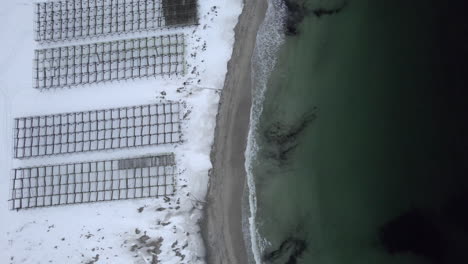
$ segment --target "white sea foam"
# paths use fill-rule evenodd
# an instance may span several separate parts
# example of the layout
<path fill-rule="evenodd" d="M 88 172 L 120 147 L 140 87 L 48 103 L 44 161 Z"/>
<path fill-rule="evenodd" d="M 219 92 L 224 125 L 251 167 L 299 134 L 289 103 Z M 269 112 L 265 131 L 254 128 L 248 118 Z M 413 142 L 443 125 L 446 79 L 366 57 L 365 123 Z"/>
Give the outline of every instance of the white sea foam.
<path fill-rule="evenodd" d="M 263 110 L 264 96 L 267 88 L 268 80 L 276 64 L 277 56 L 279 50 L 285 38 L 283 28 L 284 22 L 286 15 L 286 8 L 282 0 L 268 0 L 268 7 L 265 18 L 259 29 L 256 39 L 256 43 L 252 60 L 252 107 L 250 117 L 250 127 L 245 155 L 246 159 L 245 164 L 247 175 L 247 183 L 249 191 L 248 198 L 250 211 L 250 215 L 248 220 L 252 251 L 255 263 L 259 264 L 262 263 L 261 256 L 266 244 L 266 242 L 258 232 L 256 218 L 257 206 L 255 180 L 253 173 L 253 166 L 259 147 L 256 141 L 256 137 L 259 119 Z"/>

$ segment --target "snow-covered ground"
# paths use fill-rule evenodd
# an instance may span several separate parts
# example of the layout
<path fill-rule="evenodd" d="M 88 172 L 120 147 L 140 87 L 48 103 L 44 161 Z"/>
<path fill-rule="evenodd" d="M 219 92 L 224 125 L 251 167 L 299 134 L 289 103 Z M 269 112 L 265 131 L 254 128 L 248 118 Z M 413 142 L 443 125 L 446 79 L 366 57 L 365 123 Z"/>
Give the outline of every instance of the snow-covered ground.
<path fill-rule="evenodd" d="M 199 0 L 200 25 L 191 27 L 117 36 L 104 37 L 43 45 L 39 45 L 33 41 L 33 1 L 19 0 L 0 0 L 0 122 L 0 263 L 150 263 L 155 253 L 160 263 L 202 263 L 204 259 L 204 249 L 198 224 L 208 183 L 208 171 L 211 167 L 209 156 L 213 137 L 217 107 L 234 41 L 234 28 L 242 8 L 241 0 Z M 13 158 L 13 118 L 18 117 L 98 109 L 156 103 L 162 100 L 183 101 L 182 142 L 178 144 L 50 156 L 20 160 Z M 97 160 L 106 160 L 170 152 L 175 153 L 179 174 L 176 179 L 176 196 L 60 206 L 12 211 L 8 207 L 11 169 L 20 167 Z M 50 47 L 173 33 L 186 33 L 186 75 L 182 77 L 140 79 L 41 91 L 32 88 L 32 60 L 35 48 Z"/>

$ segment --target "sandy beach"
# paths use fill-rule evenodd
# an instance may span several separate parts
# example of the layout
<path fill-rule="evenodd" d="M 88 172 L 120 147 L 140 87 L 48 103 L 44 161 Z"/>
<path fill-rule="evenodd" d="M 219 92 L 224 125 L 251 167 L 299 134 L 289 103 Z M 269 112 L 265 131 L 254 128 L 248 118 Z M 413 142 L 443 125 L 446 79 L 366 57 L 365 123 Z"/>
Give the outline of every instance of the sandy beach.
<path fill-rule="evenodd" d="M 207 263 L 247 263 L 247 256 L 242 225 L 242 199 L 245 189 L 245 158 L 244 154 L 246 146 L 251 105 L 251 59 L 255 44 L 257 31 L 264 18 L 267 7 L 267 0 L 257 0 L 253 1 L 245 1 L 242 13 L 235 28 L 235 42 L 232 57 L 228 65 L 228 71 L 220 101 L 215 132 L 215 138 L 211 155 L 213 166 L 210 176 L 210 184 L 207 197 L 207 203 L 204 220 L 202 224 L 202 231 L 206 247 L 206 257 Z"/>

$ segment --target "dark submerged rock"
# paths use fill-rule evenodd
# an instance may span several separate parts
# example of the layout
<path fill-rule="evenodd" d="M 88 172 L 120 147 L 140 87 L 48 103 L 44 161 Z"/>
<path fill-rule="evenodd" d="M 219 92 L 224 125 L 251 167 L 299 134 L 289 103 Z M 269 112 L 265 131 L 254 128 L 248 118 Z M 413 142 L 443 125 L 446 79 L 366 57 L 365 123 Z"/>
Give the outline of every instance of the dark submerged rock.
<path fill-rule="evenodd" d="M 313 109 L 307 112 L 298 120 L 294 124 L 290 125 L 285 124 L 280 122 L 273 123 L 265 133 L 265 136 L 268 141 L 281 145 L 293 141 L 295 141 L 298 136 L 302 133 L 311 122 L 317 118 L 318 107 L 314 107 Z"/>
<path fill-rule="evenodd" d="M 308 11 L 304 1 L 302 0 L 284 0 L 284 3 L 287 10 L 287 16 L 285 24 L 285 31 L 286 35 L 290 35 L 291 36 L 296 35 L 299 33 L 298 28 L 299 24 L 301 23 L 308 14 Z"/>
<path fill-rule="evenodd" d="M 313 14 L 317 17 L 319 18 L 326 15 L 333 15 L 337 14 L 343 10 L 346 7 L 347 3 L 345 0 L 339 7 L 333 8 L 328 8 L 330 9 L 320 7 L 318 8 L 312 9 Z"/>
<path fill-rule="evenodd" d="M 318 108 L 314 107 L 313 109 L 307 112 L 298 120 L 292 124 L 287 124 L 280 122 L 276 122 L 269 126 L 264 133 L 264 136 L 267 142 L 272 144 L 277 147 L 276 152 L 272 153 L 271 157 L 283 161 L 287 160 L 288 155 L 297 147 L 298 143 L 297 144 L 298 139 L 312 121 L 314 121 L 317 117 Z"/>
<path fill-rule="evenodd" d="M 278 263 L 291 264 L 295 264 L 306 249 L 307 245 L 306 241 L 294 237 L 290 237 L 283 241 L 278 249 L 264 255 L 262 260 L 268 263 Z"/>
<path fill-rule="evenodd" d="M 340 5 L 336 7 L 328 8 L 322 7 L 308 8 L 304 0 L 284 0 L 284 4 L 287 10 L 287 15 L 285 25 L 285 31 L 286 35 L 291 36 L 297 35 L 300 33 L 298 29 L 299 25 L 301 24 L 305 17 L 311 14 L 315 15 L 317 18 L 321 18 L 322 16 L 339 14 L 347 5 L 347 1 L 343 1 Z"/>
<path fill-rule="evenodd" d="M 418 209 L 411 209 L 382 226 L 379 233 L 379 239 L 381 243 L 390 254 L 410 253 L 424 257 L 436 263 L 441 263 L 443 257 L 445 253 L 443 237 L 440 231 L 427 214 Z"/>

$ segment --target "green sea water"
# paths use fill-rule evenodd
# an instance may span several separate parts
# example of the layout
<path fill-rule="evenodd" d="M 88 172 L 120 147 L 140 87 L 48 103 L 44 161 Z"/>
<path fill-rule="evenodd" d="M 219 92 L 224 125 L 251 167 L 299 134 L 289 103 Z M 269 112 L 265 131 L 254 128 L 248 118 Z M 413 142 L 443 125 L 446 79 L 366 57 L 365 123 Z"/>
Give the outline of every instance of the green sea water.
<path fill-rule="evenodd" d="M 278 55 L 278 62 L 268 84 L 256 138 L 259 148 L 253 169 L 257 199 L 257 227 L 265 243 L 262 254 L 278 253 L 269 263 L 450 263 L 447 256 L 435 260 L 409 250 L 391 254 L 379 238 L 379 231 L 385 224 L 408 211 L 416 208 L 425 212 L 434 224 L 442 229 L 452 224 L 442 212 L 448 201 L 465 190 L 464 171 L 460 172 L 460 164 L 454 161 L 459 153 L 452 148 L 456 144 L 458 115 L 452 111 L 456 108 L 449 97 L 458 95 L 446 93 L 449 85 L 457 85 L 455 81 L 448 80 L 446 54 L 442 49 L 441 34 L 444 30 L 442 7 L 434 2 L 423 1 L 351 0 L 343 5 L 343 1 L 306 0 L 305 5 L 309 12 L 298 26 L 298 35 L 287 36 Z M 450 251 L 458 246 L 457 237 L 467 235 L 456 228 L 448 228 L 450 233 L 443 243 L 452 243 Z M 293 257 L 295 248 L 285 246 L 280 250 L 282 243 L 290 238 L 304 243 L 304 248 Z M 312 10 L 330 9 L 342 6 L 339 12 L 317 16 Z"/>

